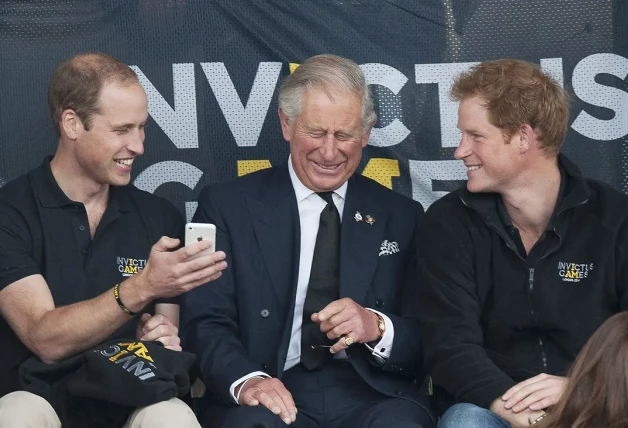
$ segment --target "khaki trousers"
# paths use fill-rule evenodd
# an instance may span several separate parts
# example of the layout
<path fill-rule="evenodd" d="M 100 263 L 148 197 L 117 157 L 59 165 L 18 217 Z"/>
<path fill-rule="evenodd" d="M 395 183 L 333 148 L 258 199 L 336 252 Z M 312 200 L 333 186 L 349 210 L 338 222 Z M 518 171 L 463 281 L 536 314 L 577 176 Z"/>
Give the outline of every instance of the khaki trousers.
<path fill-rule="evenodd" d="M 34 394 L 23 391 L 18 391 L 6 395 L 0 399 L 0 428 L 61 428 L 61 422 L 51 405 L 44 399 Z M 178 398 L 173 399 L 137 409 L 130 416 L 123 428 L 169 428 L 173 427 L 190 428 L 200 428 L 197 418 L 189 407 Z"/>

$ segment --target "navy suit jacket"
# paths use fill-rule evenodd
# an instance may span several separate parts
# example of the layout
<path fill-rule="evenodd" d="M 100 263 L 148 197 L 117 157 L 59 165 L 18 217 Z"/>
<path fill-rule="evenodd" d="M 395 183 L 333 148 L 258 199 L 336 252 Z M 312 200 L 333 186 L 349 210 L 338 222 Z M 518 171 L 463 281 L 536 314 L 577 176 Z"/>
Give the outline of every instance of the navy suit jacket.
<path fill-rule="evenodd" d="M 300 250 L 300 224 L 296 199 L 286 163 L 280 166 L 249 174 L 229 182 L 209 185 L 201 193 L 194 221 L 215 224 L 217 229 L 216 248 L 226 252 L 228 266 L 220 278 L 186 293 L 182 301 L 182 336 L 185 349 L 196 354 L 204 382 L 211 393 L 222 402 L 234 403 L 228 391 L 234 381 L 254 371 L 262 371 L 281 379 L 286 359 L 293 319 Z M 340 265 L 340 297 L 348 297 L 363 306 L 385 313 L 394 323 L 394 340 L 392 352 L 385 365 L 379 367 L 366 346 L 359 344 L 351 346 L 347 353 L 349 360 L 367 383 L 385 395 L 407 398 L 422 403 L 426 402 L 417 392 L 422 380 L 420 337 L 414 311 L 416 280 L 414 276 L 416 227 L 424 209 L 419 203 L 390 190 L 372 180 L 358 174 L 349 179 L 342 221 Z M 398 254 L 379 255 L 383 240 L 398 243 Z M 364 221 L 367 214 L 374 218 L 373 225 Z M 355 221 L 356 210 L 362 214 L 363 221 Z"/>

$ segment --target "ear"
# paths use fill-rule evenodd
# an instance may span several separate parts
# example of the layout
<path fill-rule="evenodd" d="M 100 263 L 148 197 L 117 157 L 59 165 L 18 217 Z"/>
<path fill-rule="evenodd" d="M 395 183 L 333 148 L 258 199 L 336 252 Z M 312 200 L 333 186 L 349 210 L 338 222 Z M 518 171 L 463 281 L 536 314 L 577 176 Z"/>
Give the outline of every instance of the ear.
<path fill-rule="evenodd" d="M 373 125 L 372 125 L 368 127 L 368 128 L 364 133 L 361 138 L 361 147 L 364 148 L 368 145 L 369 140 Z"/>
<path fill-rule="evenodd" d="M 62 134 L 66 134 L 70 139 L 76 139 L 81 131 L 84 131 L 84 127 L 80 119 L 74 110 L 70 109 L 67 109 L 62 112 L 60 122 L 60 127 L 62 131 Z"/>
<path fill-rule="evenodd" d="M 278 111 L 279 116 L 281 125 L 283 138 L 288 142 L 290 142 L 292 133 L 292 126 L 289 122 L 287 115 L 285 114 L 281 108 L 279 108 Z"/>
<path fill-rule="evenodd" d="M 531 128 L 529 124 L 522 124 L 516 134 L 516 136 L 518 139 L 518 149 L 521 154 L 526 153 L 533 146 L 537 139 L 536 132 Z"/>

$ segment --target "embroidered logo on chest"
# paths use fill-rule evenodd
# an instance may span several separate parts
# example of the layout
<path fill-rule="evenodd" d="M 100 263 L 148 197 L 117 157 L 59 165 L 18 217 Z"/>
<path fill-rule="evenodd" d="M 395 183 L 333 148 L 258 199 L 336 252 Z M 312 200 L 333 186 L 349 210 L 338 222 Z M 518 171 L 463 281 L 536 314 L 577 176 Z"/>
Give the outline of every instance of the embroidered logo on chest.
<path fill-rule="evenodd" d="M 146 265 L 147 260 L 143 259 L 129 258 L 117 256 L 117 263 L 118 271 L 123 275 L 121 276 L 129 277 L 143 270 Z"/>
<path fill-rule="evenodd" d="M 564 282 L 579 282 L 582 280 L 587 278 L 593 269 L 594 265 L 593 263 L 582 263 L 562 262 L 558 262 L 558 268 L 557 266 L 558 274 Z"/>

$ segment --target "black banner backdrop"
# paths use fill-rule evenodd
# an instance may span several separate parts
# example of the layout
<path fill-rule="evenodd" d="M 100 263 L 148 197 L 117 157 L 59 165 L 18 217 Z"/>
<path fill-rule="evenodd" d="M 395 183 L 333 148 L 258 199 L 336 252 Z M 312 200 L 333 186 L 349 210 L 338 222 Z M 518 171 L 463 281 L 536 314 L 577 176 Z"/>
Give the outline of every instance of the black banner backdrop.
<path fill-rule="evenodd" d="M 45 92 L 50 75 L 60 62 L 81 51 L 104 51 L 124 61 L 136 70 L 149 96 L 150 119 L 146 134 L 146 154 L 135 161 L 133 180 L 138 187 L 165 196 L 190 217 L 198 191 L 207 183 L 224 180 L 286 160 L 289 146 L 282 140 L 276 112 L 276 92 L 283 78 L 302 60 L 318 53 L 332 53 L 353 58 L 362 67 L 376 97 L 378 119 L 359 171 L 400 192 L 421 201 L 426 207 L 466 178 L 462 164 L 452 158 L 459 136 L 456 126 L 457 105 L 446 96 L 453 76 L 476 62 L 509 56 L 539 63 L 575 94 L 564 152 L 580 165 L 586 175 L 604 181 L 628 193 L 628 2 L 624 0 L 305 0 L 106 0 L 4 1 L 0 4 L 0 184 L 40 164 L 44 156 L 54 152 L 57 142 L 47 113 Z"/>

